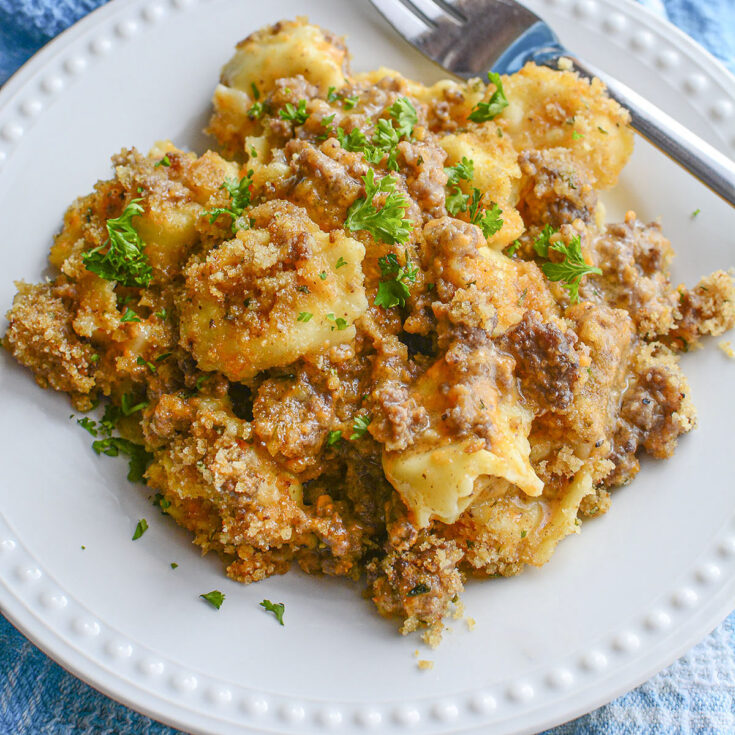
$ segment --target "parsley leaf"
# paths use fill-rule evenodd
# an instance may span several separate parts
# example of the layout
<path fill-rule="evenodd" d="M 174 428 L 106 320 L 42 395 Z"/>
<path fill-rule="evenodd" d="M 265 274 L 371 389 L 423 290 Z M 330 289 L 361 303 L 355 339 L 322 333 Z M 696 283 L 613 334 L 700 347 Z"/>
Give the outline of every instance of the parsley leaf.
<path fill-rule="evenodd" d="M 339 95 L 336 91 L 336 87 L 330 86 L 328 89 L 327 98 L 326 98 L 329 103 L 333 103 L 339 99 Z"/>
<path fill-rule="evenodd" d="M 501 113 L 508 105 L 508 101 L 504 91 L 501 79 L 499 74 L 489 71 L 488 76 L 489 81 L 495 85 L 496 89 L 495 91 L 487 102 L 480 102 L 474 107 L 469 116 L 469 120 L 476 122 L 485 122 L 493 119 Z"/>
<path fill-rule="evenodd" d="M 378 288 L 374 304 L 386 308 L 391 308 L 397 306 L 404 306 L 410 295 L 410 290 L 407 283 L 415 283 L 419 268 L 411 264 L 407 256 L 405 267 L 400 265 L 395 254 L 391 253 L 378 259 L 381 272 L 384 276 L 390 276 L 390 279 L 382 281 L 378 284 Z"/>
<path fill-rule="evenodd" d="M 341 430 L 337 430 L 333 431 L 330 431 L 327 438 L 327 446 L 333 446 L 341 441 L 342 434 Z"/>
<path fill-rule="evenodd" d="M 259 118 L 263 115 L 264 111 L 264 107 L 262 103 L 257 100 L 249 109 L 247 113 L 248 117 L 254 120 Z"/>
<path fill-rule="evenodd" d="M 131 399 L 128 393 L 124 393 L 121 397 L 121 409 L 124 416 L 129 416 L 143 409 L 149 405 L 149 401 L 145 400 L 141 401 L 137 404 L 131 405 Z"/>
<path fill-rule="evenodd" d="M 147 520 L 143 518 L 138 521 L 135 531 L 132 537 L 132 540 L 136 540 L 140 538 L 148 529 L 148 525 Z"/>
<path fill-rule="evenodd" d="M 229 208 L 217 207 L 203 212 L 203 216 L 209 216 L 210 225 L 221 215 L 225 214 L 230 216 L 232 220 L 231 228 L 234 235 L 240 229 L 249 229 L 249 223 L 242 215 L 245 209 L 251 202 L 251 191 L 254 172 L 251 168 L 245 176 L 238 181 L 226 178 L 219 189 L 226 189 L 230 196 L 231 202 Z"/>
<path fill-rule="evenodd" d="M 357 105 L 359 101 L 359 95 L 353 95 L 355 96 L 347 97 L 343 98 L 342 105 L 344 109 L 348 111 L 353 109 Z"/>
<path fill-rule="evenodd" d="M 366 194 L 365 198 L 359 198 L 350 206 L 345 223 L 345 228 L 352 231 L 366 230 L 377 240 L 390 244 L 406 242 L 410 235 L 412 223 L 404 214 L 409 205 L 409 201 L 405 195 L 395 191 L 396 179 L 389 174 L 376 183 L 374 179 L 374 169 L 369 169 L 367 175 L 362 177 L 365 185 Z M 378 193 L 389 193 L 381 209 L 377 210 L 373 203 L 373 198 Z"/>
<path fill-rule="evenodd" d="M 98 431 L 96 427 L 97 426 L 96 422 L 88 417 L 84 417 L 77 420 L 77 424 L 83 428 L 90 434 L 94 437 L 98 437 Z"/>
<path fill-rule="evenodd" d="M 92 443 L 92 449 L 98 454 L 103 454 L 114 457 L 120 454 L 128 456 L 129 460 L 129 469 L 127 477 L 130 482 L 142 482 L 144 474 L 152 459 L 152 455 L 141 445 L 120 437 L 108 437 L 96 441 Z"/>
<path fill-rule="evenodd" d="M 152 278 L 152 269 L 144 250 L 145 245 L 137 232 L 132 225 L 132 218 L 143 214 L 143 209 L 140 205 L 142 199 L 138 198 L 130 201 L 119 217 L 107 220 L 106 225 L 109 239 L 102 245 L 83 254 L 82 259 L 86 269 L 107 280 L 116 281 L 125 286 L 136 287 L 148 287 Z M 106 247 L 108 248 L 106 253 L 100 252 Z"/>
<path fill-rule="evenodd" d="M 537 254 L 544 258 L 548 258 L 548 251 L 550 244 L 550 239 L 552 235 L 556 234 L 558 230 L 547 224 L 536 238 L 533 247 Z"/>
<path fill-rule="evenodd" d="M 204 599 L 206 601 L 214 607 L 219 610 L 224 602 L 226 595 L 217 590 L 214 590 L 210 592 L 205 594 L 200 594 L 200 598 Z"/>
<path fill-rule="evenodd" d="M 154 165 L 154 169 L 155 168 L 162 166 L 166 167 L 170 167 L 170 160 L 167 154 L 166 154 Z"/>
<path fill-rule="evenodd" d="M 309 117 L 309 114 L 306 110 L 306 99 L 300 99 L 295 108 L 292 103 L 287 103 L 284 108 L 278 112 L 281 119 L 290 121 L 294 123 L 294 125 L 303 125 Z"/>
<path fill-rule="evenodd" d="M 313 314 L 309 312 L 300 312 L 298 316 L 297 317 L 297 321 L 306 323 L 307 322 L 312 318 Z"/>
<path fill-rule="evenodd" d="M 468 211 L 467 210 L 470 197 L 461 190 L 460 185 L 460 180 L 471 181 L 474 174 L 474 161 L 463 156 L 461 162 L 452 167 L 448 167 L 444 169 L 448 177 L 446 187 L 454 190 L 446 197 L 446 206 L 447 210 L 452 216 L 456 216 L 460 212 Z"/>
<path fill-rule="evenodd" d="M 517 252 L 521 245 L 519 240 L 516 239 L 511 245 L 507 247 L 505 252 L 508 257 L 512 257 Z"/>
<path fill-rule="evenodd" d="M 336 269 L 338 269 L 348 264 L 341 255 L 336 263 L 335 268 Z"/>
<path fill-rule="evenodd" d="M 497 233 L 503 227 L 502 211 L 497 204 L 493 201 L 491 208 L 483 210 L 482 214 L 473 221 L 474 224 L 479 224 L 485 237 L 488 238 Z"/>
<path fill-rule="evenodd" d="M 178 563 L 174 562 L 171 562 L 170 565 L 171 569 L 175 570 L 179 566 Z"/>
<path fill-rule="evenodd" d="M 285 607 L 284 603 L 273 603 L 269 600 L 265 599 L 258 604 L 263 607 L 267 611 L 273 613 L 278 621 L 282 626 L 284 625 L 283 618 Z"/>
<path fill-rule="evenodd" d="M 368 429 L 368 427 L 372 420 L 371 415 L 359 415 L 354 417 L 353 422 L 353 432 L 350 437 L 350 440 L 355 440 L 364 436 Z"/>
<path fill-rule="evenodd" d="M 558 263 L 550 261 L 542 264 L 541 269 L 549 280 L 561 282 L 564 288 L 569 292 L 571 303 L 576 303 L 579 299 L 578 291 L 582 277 L 589 274 L 596 274 L 601 275 L 602 271 L 597 267 L 589 266 L 584 260 L 581 250 L 581 241 L 579 235 L 575 235 L 567 245 L 559 241 L 548 248 L 564 255 L 564 261 Z"/>
<path fill-rule="evenodd" d="M 125 312 L 119 321 L 124 322 L 141 322 L 141 320 L 137 314 L 129 307 L 127 307 Z"/>
<path fill-rule="evenodd" d="M 396 133 L 400 137 L 410 138 L 414 128 L 418 121 L 418 116 L 415 108 L 408 98 L 404 97 L 399 97 L 388 110 L 390 115 L 396 123 Z"/>
<path fill-rule="evenodd" d="M 255 82 L 251 82 L 251 87 L 253 98 L 256 101 L 260 99 L 260 92 Z"/>

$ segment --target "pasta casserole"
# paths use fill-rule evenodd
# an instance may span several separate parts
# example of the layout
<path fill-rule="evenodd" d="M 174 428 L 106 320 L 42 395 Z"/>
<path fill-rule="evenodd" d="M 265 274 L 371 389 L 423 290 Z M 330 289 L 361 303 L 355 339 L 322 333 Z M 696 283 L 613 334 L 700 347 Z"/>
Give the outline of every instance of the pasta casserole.
<path fill-rule="evenodd" d="M 298 564 L 304 571 L 361 579 L 380 613 L 401 619 L 403 633 L 424 627 L 433 640 L 469 577 L 508 576 L 548 561 L 559 541 L 608 509 L 611 490 L 635 478 L 641 451 L 665 460 L 697 419 L 678 355 L 735 324 L 735 291 L 730 274 L 718 270 L 690 288 L 670 282 L 671 247 L 659 224 L 641 222 L 631 210 L 620 223 L 606 223 L 598 194 L 613 187 L 634 146 L 627 112 L 608 97 L 601 82 L 530 64 L 512 76 L 424 85 L 387 68 L 353 74 L 341 39 L 299 18 L 259 30 L 240 43 L 215 86 L 210 130 L 220 150 L 197 155 L 162 141 L 146 155 L 128 148 L 113 157 L 114 175 L 71 204 L 49 256 L 57 276 L 38 285 L 19 283 L 3 344 L 46 387 L 66 392 L 79 412 L 105 402 L 104 416 L 79 418 L 100 453 L 130 457 L 130 479 L 147 483 L 161 509 L 193 534 L 195 544 L 222 557 L 228 577 L 250 584 Z"/>

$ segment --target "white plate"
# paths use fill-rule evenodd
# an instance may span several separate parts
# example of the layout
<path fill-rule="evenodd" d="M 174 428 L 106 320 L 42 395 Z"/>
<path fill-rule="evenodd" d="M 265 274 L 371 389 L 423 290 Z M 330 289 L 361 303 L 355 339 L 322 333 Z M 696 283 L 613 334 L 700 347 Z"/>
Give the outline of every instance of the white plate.
<path fill-rule="evenodd" d="M 211 733 L 242 731 L 303 734 L 320 731 L 397 733 L 412 729 L 423 733 L 532 731 L 566 720 L 608 700 L 646 679 L 704 636 L 730 611 L 735 597 L 735 501 L 730 463 L 733 452 L 733 366 L 713 344 L 683 360 L 700 415 L 700 428 L 682 440 L 675 458 L 665 463 L 647 462 L 633 485 L 617 491 L 608 516 L 584 525 L 583 533 L 562 543 L 551 563 L 513 579 L 468 585 L 464 601 L 477 626 L 471 633 L 458 621 L 437 652 L 425 650 L 415 638 L 401 638 L 345 580 L 309 578 L 296 573 L 247 587 L 226 580 L 216 558 L 201 558 L 185 533 L 151 507 L 144 488 L 125 483 L 123 463 L 93 455 L 89 437 L 70 419 L 67 398 L 40 390 L 5 354 L 0 362 L 0 440 L 5 461 L 0 498 L 0 608 L 24 633 L 75 674 L 124 703 L 183 729 Z M 210 93 L 235 41 L 264 23 L 305 12 L 303 1 L 183 0 L 117 0 L 94 13 L 36 56 L 0 93 L 0 203 L 3 256 L 0 305 L 10 305 L 13 277 L 36 281 L 45 268 L 48 247 L 69 201 L 109 173 L 108 156 L 125 144 L 146 148 L 161 136 L 201 150 Z M 536 1 L 531 5 L 550 20 L 570 46 L 632 85 L 731 155 L 735 147 L 735 80 L 693 42 L 638 7 L 618 0 Z M 661 215 L 677 250 L 675 277 L 691 284 L 701 274 L 732 265 L 733 211 L 653 150 L 640 143 L 609 209 L 615 217 L 634 204 L 645 219 Z M 357 69 L 388 64 L 429 82 L 439 73 L 397 39 L 365 1 L 315 0 L 307 4 L 311 19 L 348 36 Z M 257 605 L 265 597 L 286 603 L 285 628 Z M 228 595 L 218 612 L 197 596 L 217 587 Z M 152 526 L 141 540 L 131 543 L 132 530 L 141 516 Z M 436 664 L 431 672 L 416 669 L 415 648 Z"/>

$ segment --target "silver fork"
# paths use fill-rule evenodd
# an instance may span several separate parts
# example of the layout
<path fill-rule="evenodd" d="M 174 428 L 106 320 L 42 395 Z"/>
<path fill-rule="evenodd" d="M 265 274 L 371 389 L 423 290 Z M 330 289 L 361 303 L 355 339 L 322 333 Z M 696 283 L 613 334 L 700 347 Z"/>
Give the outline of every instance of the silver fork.
<path fill-rule="evenodd" d="M 730 159 L 630 88 L 567 51 L 549 26 L 532 12 L 514 0 L 370 0 L 373 4 L 403 38 L 446 70 L 464 79 L 481 76 L 490 70 L 503 74 L 515 73 L 528 61 L 555 67 L 561 57 L 569 58 L 575 70 L 586 77 L 596 76 L 606 84 L 610 96 L 630 111 L 632 125 L 641 135 L 687 170 L 731 205 L 735 207 L 735 163 Z"/>

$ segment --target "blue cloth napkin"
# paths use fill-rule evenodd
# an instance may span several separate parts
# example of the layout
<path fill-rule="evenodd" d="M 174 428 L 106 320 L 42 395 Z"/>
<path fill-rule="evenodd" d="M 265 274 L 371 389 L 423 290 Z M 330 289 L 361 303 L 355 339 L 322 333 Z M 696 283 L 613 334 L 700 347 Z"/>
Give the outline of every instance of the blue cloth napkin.
<path fill-rule="evenodd" d="M 550 731 L 548 735 L 659 735 L 663 733 L 735 733 L 735 613 L 701 643 L 681 659 L 637 689 L 587 715 Z M 178 732 L 114 702 L 72 676 L 24 638 L 7 620 L 0 615 L 0 735 L 74 735 L 84 733 L 99 735 L 174 735 Z M 0 0 L 0 85 L 43 44 L 106 0 Z M 735 0 L 639 0 L 645 5 L 682 28 L 735 72 Z"/>

